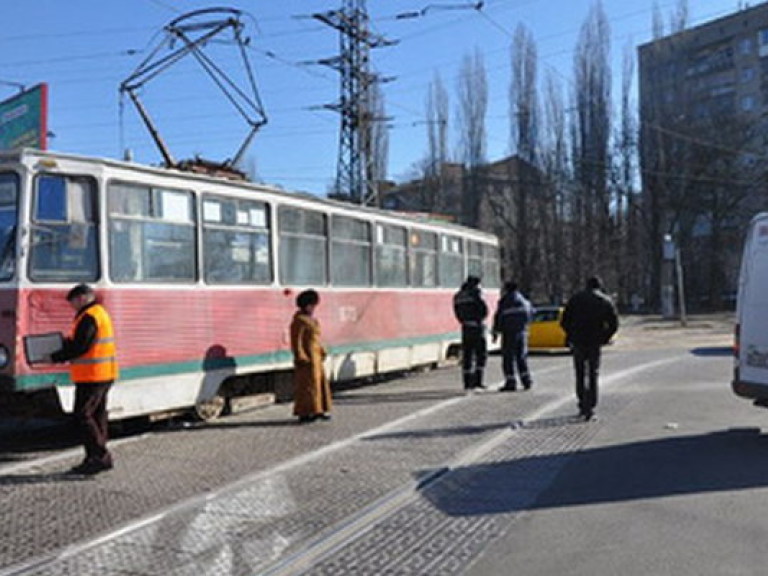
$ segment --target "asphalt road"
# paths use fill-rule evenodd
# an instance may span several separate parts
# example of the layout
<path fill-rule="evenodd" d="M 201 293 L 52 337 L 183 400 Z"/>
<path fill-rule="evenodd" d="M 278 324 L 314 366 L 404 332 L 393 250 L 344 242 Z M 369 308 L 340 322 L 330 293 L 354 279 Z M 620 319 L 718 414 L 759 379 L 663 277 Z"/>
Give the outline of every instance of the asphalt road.
<path fill-rule="evenodd" d="M 333 422 L 296 427 L 288 405 L 279 405 L 200 426 L 175 425 L 125 437 L 112 444 L 118 463 L 113 471 L 84 482 L 72 482 L 59 472 L 79 459 L 78 449 L 49 446 L 40 452 L 0 451 L 0 512 L 6 520 L 0 527 L 0 576 L 15 574 L 223 574 L 470 574 L 474 575 L 539 574 L 763 574 L 768 505 L 764 485 L 768 480 L 768 439 L 759 431 L 768 414 L 731 394 L 730 317 L 692 319 L 688 326 L 629 318 L 615 344 L 605 349 L 598 422 L 582 423 L 575 416 L 570 356 L 541 354 L 532 358 L 535 386 L 531 392 L 462 394 L 457 369 L 446 369 L 336 394 Z M 499 358 L 493 358 L 488 380 L 500 383 Z"/>
<path fill-rule="evenodd" d="M 669 329 L 654 342 L 650 331 L 621 351 L 631 356 L 633 349 L 654 349 L 660 359 L 685 353 L 672 363 L 638 373 L 630 379 L 607 388 L 604 396 L 618 401 L 605 413 L 600 431 L 566 461 L 555 478 L 537 494 L 534 502 L 510 521 L 503 535 L 479 555 L 466 573 L 476 576 L 505 574 L 536 575 L 568 574 L 677 575 L 757 575 L 766 573 L 768 519 L 768 436 L 761 432 L 768 421 L 768 412 L 732 395 L 728 383 L 733 367 L 725 336 L 679 338 L 687 331 Z"/>

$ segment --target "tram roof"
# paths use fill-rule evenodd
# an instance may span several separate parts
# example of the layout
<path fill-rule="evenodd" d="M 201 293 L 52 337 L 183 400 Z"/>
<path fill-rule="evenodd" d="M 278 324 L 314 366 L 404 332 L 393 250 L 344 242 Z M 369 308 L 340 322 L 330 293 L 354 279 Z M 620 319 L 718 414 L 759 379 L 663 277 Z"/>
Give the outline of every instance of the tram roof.
<path fill-rule="evenodd" d="M 25 163 L 27 158 L 55 159 L 93 164 L 106 167 L 140 172 L 161 177 L 171 177 L 211 183 L 237 188 L 244 188 L 285 198 L 294 198 L 311 203 L 344 210 L 365 213 L 371 216 L 381 216 L 400 219 L 419 224 L 435 226 L 454 230 L 458 233 L 477 235 L 488 240 L 497 240 L 495 235 L 481 230 L 450 222 L 428 213 L 395 211 L 353 204 L 339 200 L 317 196 L 308 192 L 287 190 L 278 186 L 243 180 L 236 180 L 159 166 L 146 165 L 127 161 L 52 151 L 45 151 L 29 148 L 13 150 L 0 150 L 0 163 Z"/>

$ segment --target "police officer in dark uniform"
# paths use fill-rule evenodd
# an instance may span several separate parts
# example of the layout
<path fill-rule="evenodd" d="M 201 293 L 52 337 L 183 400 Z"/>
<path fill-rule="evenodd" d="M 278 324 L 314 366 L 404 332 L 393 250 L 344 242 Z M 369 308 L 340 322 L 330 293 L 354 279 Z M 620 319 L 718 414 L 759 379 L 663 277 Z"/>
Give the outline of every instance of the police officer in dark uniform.
<path fill-rule="evenodd" d="M 505 283 L 503 294 L 498 304 L 493 323 L 493 337 L 494 343 L 500 334 L 502 339 L 503 370 L 506 382 L 500 391 L 515 391 L 517 386 L 515 368 L 517 368 L 518 376 L 523 387 L 527 390 L 532 387 L 532 380 L 527 361 L 528 350 L 527 343 L 527 327 L 533 317 L 534 309 L 530 302 L 519 292 L 518 285 L 513 281 Z"/>
<path fill-rule="evenodd" d="M 463 383 L 466 390 L 478 388 L 483 388 L 483 375 L 487 359 L 486 330 L 484 322 L 488 314 L 488 309 L 480 291 L 480 278 L 476 276 L 469 276 L 455 295 L 453 301 L 455 315 L 462 327 L 462 355 Z"/>

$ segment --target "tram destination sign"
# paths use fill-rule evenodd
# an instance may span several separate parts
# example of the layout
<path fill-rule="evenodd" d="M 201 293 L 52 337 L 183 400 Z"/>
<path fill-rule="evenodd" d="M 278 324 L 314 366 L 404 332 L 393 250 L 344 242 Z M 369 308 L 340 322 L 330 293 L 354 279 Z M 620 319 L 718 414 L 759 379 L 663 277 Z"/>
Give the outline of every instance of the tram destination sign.
<path fill-rule="evenodd" d="M 47 145 L 48 88 L 46 83 L 42 83 L 0 102 L 0 150 L 17 149 L 27 147 L 45 150 Z"/>

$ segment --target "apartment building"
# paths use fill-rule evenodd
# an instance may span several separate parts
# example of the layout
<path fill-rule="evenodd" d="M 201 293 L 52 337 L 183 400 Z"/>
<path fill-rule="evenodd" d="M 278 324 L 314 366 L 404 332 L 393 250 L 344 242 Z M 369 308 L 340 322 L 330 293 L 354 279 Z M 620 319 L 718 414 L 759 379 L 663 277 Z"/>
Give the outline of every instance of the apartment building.
<path fill-rule="evenodd" d="M 768 146 L 768 2 L 762 2 L 729 15 L 642 45 L 639 50 L 640 142 L 643 201 L 652 261 L 654 290 L 660 288 L 662 264 L 662 237 L 671 233 L 682 252 L 688 296 L 693 307 L 719 308 L 726 304 L 736 288 L 741 244 L 746 223 L 755 212 L 768 209 L 763 165 Z"/>

